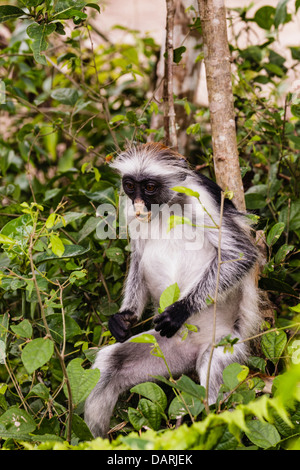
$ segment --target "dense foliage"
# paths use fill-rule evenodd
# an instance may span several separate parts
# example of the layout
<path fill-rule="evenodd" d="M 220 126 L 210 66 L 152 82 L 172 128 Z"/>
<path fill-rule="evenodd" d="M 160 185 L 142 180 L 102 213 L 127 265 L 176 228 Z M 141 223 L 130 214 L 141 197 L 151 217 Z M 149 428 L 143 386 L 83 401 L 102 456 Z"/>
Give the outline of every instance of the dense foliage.
<path fill-rule="evenodd" d="M 204 403 L 205 389 L 185 375 L 177 381 L 160 378 L 157 384 L 147 383 L 134 387 L 130 398 L 121 399 L 114 413 L 112 441 L 93 439 L 82 417 L 84 400 L 99 379 L 99 371 L 88 369 L 98 348 L 114 341 L 107 328 L 108 317 L 118 311 L 130 247 L 127 238 L 101 240 L 96 234 L 100 223 L 96 213 L 99 205 L 108 202 L 117 209 L 119 181 L 108 165 L 115 152 L 128 141 L 144 141 L 150 133 L 159 141 L 164 129 L 151 129 L 151 115 L 162 112 L 160 104 L 153 100 L 155 69 L 160 49 L 151 36 L 143 36 L 136 31 L 126 31 L 132 40 L 125 43 L 112 43 L 90 21 L 105 16 L 98 4 L 77 0 L 20 0 L 0 5 L 0 21 L 6 33 L 1 37 L 0 81 L 0 197 L 0 443 L 7 449 L 27 448 L 174 449 L 299 448 L 299 428 L 300 399 L 297 384 L 300 378 L 299 361 L 300 206 L 299 181 L 300 117 L 299 46 L 289 47 L 280 55 L 277 45 L 278 33 L 295 18 L 300 2 L 280 0 L 277 7 L 263 6 L 252 17 L 248 8 L 229 11 L 234 34 L 231 45 L 238 142 L 248 208 L 256 219 L 256 227 L 265 238 L 266 261 L 258 284 L 272 301 L 272 315 L 267 315 L 259 338 L 260 346 L 245 367 L 234 363 L 225 369 L 218 403 L 208 411 Z M 213 178 L 211 138 L 207 132 L 209 120 L 207 109 L 197 109 L 195 104 L 180 100 L 186 111 L 194 117 L 188 131 L 194 163 Z M 241 46 L 240 35 L 256 26 L 265 33 L 263 41 Z M 228 338 L 221 347 L 234 348 L 234 338 Z M 233 26 L 238 18 L 244 27 L 237 34 Z M 135 332 L 147 330 L 148 321 L 136 327 Z M 163 356 L 154 341 L 152 353 Z M 186 422 L 174 430 L 178 417 Z M 145 335 L 143 340 L 152 343 L 154 339 Z M 133 432 L 151 428 L 141 434 Z"/>

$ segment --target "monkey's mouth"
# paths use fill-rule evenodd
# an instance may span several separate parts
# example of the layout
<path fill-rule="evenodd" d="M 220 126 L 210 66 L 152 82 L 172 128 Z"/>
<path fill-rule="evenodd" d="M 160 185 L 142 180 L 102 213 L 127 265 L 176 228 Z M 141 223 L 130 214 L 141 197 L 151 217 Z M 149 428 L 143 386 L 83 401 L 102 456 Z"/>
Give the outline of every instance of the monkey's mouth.
<path fill-rule="evenodd" d="M 146 223 L 150 222 L 151 218 L 151 211 L 144 212 L 136 211 L 136 213 L 135 217 L 140 221 Z"/>

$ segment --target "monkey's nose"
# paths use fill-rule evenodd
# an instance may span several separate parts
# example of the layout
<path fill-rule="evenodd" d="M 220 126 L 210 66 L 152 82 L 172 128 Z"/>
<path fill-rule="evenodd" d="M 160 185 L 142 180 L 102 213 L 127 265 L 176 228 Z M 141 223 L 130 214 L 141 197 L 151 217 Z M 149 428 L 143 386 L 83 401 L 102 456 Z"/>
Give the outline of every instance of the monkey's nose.
<path fill-rule="evenodd" d="M 135 213 L 138 218 L 140 215 L 145 213 L 145 205 L 144 201 L 140 199 L 136 199 L 134 202 Z"/>
<path fill-rule="evenodd" d="M 134 202 L 135 217 L 144 222 L 149 222 L 151 218 L 151 213 L 146 207 L 144 201 L 140 199 L 136 199 Z"/>

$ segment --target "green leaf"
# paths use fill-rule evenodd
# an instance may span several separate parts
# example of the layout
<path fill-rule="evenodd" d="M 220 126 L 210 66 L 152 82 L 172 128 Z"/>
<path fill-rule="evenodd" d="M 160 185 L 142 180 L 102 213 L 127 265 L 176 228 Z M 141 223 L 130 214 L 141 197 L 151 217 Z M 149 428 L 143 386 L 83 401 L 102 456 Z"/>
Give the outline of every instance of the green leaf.
<path fill-rule="evenodd" d="M 120 114 L 113 116 L 110 121 L 111 124 L 113 124 L 113 123 L 122 121 L 126 120 L 126 116 L 121 114 Z"/>
<path fill-rule="evenodd" d="M 161 421 L 161 413 L 159 408 L 156 404 L 151 401 L 144 398 L 143 398 L 139 401 L 138 405 L 138 409 L 146 419 L 147 421 L 147 425 L 152 429 L 157 431 L 160 427 Z"/>
<path fill-rule="evenodd" d="M 277 29 L 279 25 L 284 23 L 286 19 L 287 15 L 287 8 L 286 6 L 289 0 L 280 0 L 277 5 L 274 20 L 274 24 Z"/>
<path fill-rule="evenodd" d="M 173 62 L 175 62 L 177 64 L 181 61 L 183 53 L 186 51 L 186 47 L 182 46 L 179 47 L 173 50 Z"/>
<path fill-rule="evenodd" d="M 280 442 L 281 438 L 276 428 L 272 424 L 265 422 L 257 420 L 246 421 L 247 426 L 247 430 L 245 433 L 250 441 L 259 447 L 266 449 L 276 446 Z"/>
<path fill-rule="evenodd" d="M 183 392 L 185 392 L 194 397 L 200 399 L 204 399 L 205 397 L 205 389 L 202 385 L 197 384 L 190 378 L 187 376 L 183 375 L 180 379 L 176 381 L 175 388 Z"/>
<path fill-rule="evenodd" d="M 175 284 L 171 285 L 164 290 L 160 297 L 160 307 L 161 311 L 163 311 L 169 306 L 176 302 L 179 298 L 180 296 L 180 291 L 177 283 L 173 283 Z"/>
<path fill-rule="evenodd" d="M 273 63 L 265 63 L 264 66 L 265 70 L 271 74 L 271 75 L 275 75 L 279 77 L 283 77 L 284 76 L 284 72 L 282 68 L 278 65 Z"/>
<path fill-rule="evenodd" d="M 69 363 L 67 367 L 67 373 L 70 384 L 72 394 L 72 398 L 74 406 L 78 405 L 85 400 L 93 389 L 97 384 L 99 380 L 100 376 L 100 372 L 98 368 L 93 369 L 89 369 L 85 370 L 80 364 L 84 361 L 80 358 L 76 358 Z M 68 391 L 66 385 L 64 387 L 64 392 L 68 398 Z"/>
<path fill-rule="evenodd" d="M 295 296 L 299 296 L 296 290 L 289 284 L 279 279 L 274 278 L 270 277 L 270 278 L 261 277 L 259 281 L 259 287 L 264 290 L 274 292 L 279 292 L 289 294 L 291 294 Z"/>
<path fill-rule="evenodd" d="M 292 56 L 293 59 L 299 61 L 300 59 L 300 47 L 290 47 L 291 52 Z"/>
<path fill-rule="evenodd" d="M 100 6 L 98 4 L 91 2 L 92 3 L 88 3 L 84 6 L 93 8 L 96 9 L 100 14 Z"/>
<path fill-rule="evenodd" d="M 178 186 L 170 188 L 172 190 L 181 193 L 186 194 L 186 195 L 194 197 L 199 198 L 200 194 L 197 192 L 189 188 L 182 186 Z"/>
<path fill-rule="evenodd" d="M 7 244 L 15 244 L 16 242 L 12 238 L 8 237 L 5 235 L 0 234 L 0 243 Z"/>
<path fill-rule="evenodd" d="M 51 248 L 53 253 L 57 256 L 60 257 L 64 254 L 65 248 L 65 247 L 59 236 L 55 235 L 56 234 L 51 234 L 50 237 Z"/>
<path fill-rule="evenodd" d="M 156 338 L 152 335 L 147 333 L 143 333 L 145 334 L 142 334 L 130 339 L 129 341 L 131 342 L 140 343 L 150 343 L 154 344 L 157 342 Z"/>
<path fill-rule="evenodd" d="M 186 217 L 171 215 L 168 220 L 167 227 L 167 233 L 177 225 L 188 224 L 186 225 L 194 226 L 190 220 Z"/>
<path fill-rule="evenodd" d="M 50 392 L 48 388 L 42 383 L 39 383 L 32 387 L 32 388 L 28 394 L 27 397 L 36 396 L 46 401 L 48 400 L 50 396 Z"/>
<path fill-rule="evenodd" d="M 111 261 L 121 265 L 125 261 L 125 257 L 123 252 L 121 248 L 120 248 L 113 247 L 109 248 L 105 251 L 107 258 Z"/>
<path fill-rule="evenodd" d="M 76 281 L 77 280 L 85 278 L 87 274 L 86 270 L 82 270 L 78 271 L 74 271 L 70 274 L 69 279 L 69 280 L 71 284 L 75 283 Z"/>
<path fill-rule="evenodd" d="M 274 424 L 277 430 L 280 434 L 284 438 L 288 437 L 292 435 L 300 434 L 300 403 L 298 402 L 291 408 L 290 419 L 293 426 L 293 428 L 276 413 L 274 415 Z"/>
<path fill-rule="evenodd" d="M 275 256 L 275 263 L 278 264 L 282 263 L 285 259 L 288 254 L 294 249 L 294 245 L 290 245 L 284 244 L 278 250 Z"/>
<path fill-rule="evenodd" d="M 24 234 L 24 230 L 27 225 L 31 220 L 31 217 L 27 214 L 25 214 L 12 220 L 7 223 L 2 229 L 0 233 L 3 235 L 10 236 L 15 236 L 19 234 L 23 235 Z"/>
<path fill-rule="evenodd" d="M 65 226 L 73 222 L 77 221 L 81 219 L 85 216 L 85 213 L 70 211 L 65 213 L 60 221 L 55 224 L 54 228 L 57 229 Z"/>
<path fill-rule="evenodd" d="M 32 336 L 32 332 L 33 332 L 31 323 L 26 319 L 25 319 L 16 325 L 11 325 L 11 328 L 14 333 L 24 338 L 31 338 Z"/>
<path fill-rule="evenodd" d="M 266 205 L 266 200 L 264 196 L 260 194 L 256 193 L 248 193 L 250 194 L 245 194 L 245 196 L 246 206 L 248 210 L 261 209 L 263 209 Z"/>
<path fill-rule="evenodd" d="M 72 433 L 74 433 L 80 440 L 81 441 L 89 441 L 93 439 L 93 437 L 88 427 L 83 419 L 78 414 L 74 413 L 72 417 Z"/>
<path fill-rule="evenodd" d="M 0 434 L 2 438 L 9 437 L 14 437 L 16 438 L 25 434 L 32 433 L 36 429 L 36 425 L 32 417 L 25 411 L 16 406 L 13 406 L 0 416 Z"/>
<path fill-rule="evenodd" d="M 299 229 L 300 229 L 300 200 L 296 200 L 291 203 L 290 207 L 286 206 L 280 211 L 279 216 L 279 222 L 282 222 L 289 226 L 290 231 L 295 231 Z"/>
<path fill-rule="evenodd" d="M 26 31 L 28 35 L 33 41 L 31 45 L 31 48 L 33 52 L 34 57 L 37 63 L 44 65 L 47 65 L 47 62 L 45 58 L 41 53 L 48 48 L 47 38 L 51 33 L 55 31 L 56 27 L 54 23 L 47 24 L 45 23 L 42 24 L 34 23 L 29 25 Z"/>
<path fill-rule="evenodd" d="M 280 223 L 275 224 L 270 230 L 267 236 L 266 242 L 268 246 L 271 246 L 275 244 L 283 232 L 285 225 L 283 222 L 278 222 Z"/>
<path fill-rule="evenodd" d="M 85 248 L 79 245 L 65 245 L 63 255 L 59 256 L 53 253 L 43 253 L 37 256 L 36 259 L 36 263 L 38 264 L 48 260 L 57 259 L 73 258 L 74 257 L 81 256 L 89 251 L 90 248 Z"/>
<path fill-rule="evenodd" d="M 261 49 L 258 46 L 252 45 L 248 47 L 240 52 L 241 55 L 244 59 L 249 60 L 252 62 L 254 62 L 259 65 L 262 59 L 262 53 Z"/>
<path fill-rule="evenodd" d="M 252 369 L 257 369 L 265 373 L 265 368 L 266 366 L 265 361 L 263 358 L 255 356 L 250 356 L 248 359 L 248 366 Z"/>
<path fill-rule="evenodd" d="M 51 213 L 47 219 L 45 225 L 47 229 L 51 228 L 53 227 L 55 223 L 56 215 L 55 213 Z"/>
<path fill-rule="evenodd" d="M 85 1 L 83 0 L 58 0 L 55 4 L 55 15 L 52 17 L 58 19 L 56 18 L 66 19 L 71 18 L 74 16 L 72 12 L 75 10 L 81 10 L 85 5 Z"/>
<path fill-rule="evenodd" d="M 86 238 L 88 236 L 94 231 L 95 231 L 97 226 L 99 223 L 99 218 L 92 216 L 88 218 L 88 219 L 85 223 L 81 229 L 78 233 L 78 242 L 80 242 Z"/>
<path fill-rule="evenodd" d="M 54 343 L 49 339 L 37 338 L 26 344 L 22 351 L 21 358 L 23 363 L 29 374 L 33 373 L 37 369 L 41 367 L 48 362 L 51 358 L 53 354 L 54 350 Z"/>
<path fill-rule="evenodd" d="M 0 23 L 2 23 L 6 21 L 11 19 L 15 19 L 24 15 L 26 15 L 26 13 L 21 9 L 15 6 L 9 5 L 3 5 L 1 6 L 0 7 Z"/>
<path fill-rule="evenodd" d="M 67 341 L 75 336 L 79 335 L 83 332 L 76 321 L 69 315 L 65 315 L 64 324 L 62 320 L 62 315 L 59 313 L 55 314 L 47 315 L 47 322 L 53 339 L 59 343 L 63 342 L 64 336 Z"/>
<path fill-rule="evenodd" d="M 129 407 L 128 410 L 128 417 L 130 422 L 134 428 L 135 430 L 139 431 L 142 427 L 147 425 L 147 419 L 142 415 L 141 411 L 135 409 L 131 407 Z"/>
<path fill-rule="evenodd" d="M 257 10 L 254 16 L 254 20 L 258 25 L 260 27 L 263 29 L 270 30 L 272 26 L 274 21 L 275 11 L 276 11 L 274 7 L 270 6 L 265 6 Z"/>
<path fill-rule="evenodd" d="M 231 390 L 238 386 L 244 378 L 246 378 L 244 373 L 245 371 L 242 365 L 241 365 L 237 363 L 230 363 L 223 371 L 223 377 L 224 385 L 229 389 Z"/>
<path fill-rule="evenodd" d="M 300 313 L 300 302 L 299 304 L 295 305 L 297 306 L 290 307 L 289 306 L 290 310 L 294 311 L 298 313 Z"/>
<path fill-rule="evenodd" d="M 144 382 L 146 383 L 139 384 L 135 386 L 129 390 L 133 393 L 136 393 L 141 395 L 150 400 L 158 405 L 161 411 L 162 411 L 166 408 L 167 404 L 167 398 L 164 392 L 161 388 L 160 386 L 155 383 L 151 382 Z"/>
<path fill-rule="evenodd" d="M 173 399 L 170 405 L 168 410 L 168 414 L 170 419 L 177 419 L 186 415 L 190 413 L 195 417 L 199 415 L 203 411 L 204 407 L 203 401 L 192 396 L 188 393 L 182 392 L 181 396 L 178 396 Z"/>
<path fill-rule="evenodd" d="M 102 184 L 103 189 L 101 190 L 95 191 L 93 192 L 82 189 L 79 190 L 79 192 L 91 200 L 99 203 L 100 204 L 109 203 L 115 206 L 116 205 L 114 188 L 110 185 L 107 188 L 103 181 Z"/>
<path fill-rule="evenodd" d="M 294 117 L 300 118 L 300 108 L 299 104 L 297 105 L 292 105 L 291 107 L 291 111 Z M 289 136 L 289 140 L 290 140 L 296 144 L 297 144 L 297 147 L 295 148 L 299 148 L 299 137 L 291 135 Z"/>
<path fill-rule="evenodd" d="M 280 358 L 285 348 L 287 341 L 287 337 L 286 333 L 282 330 L 278 330 L 276 331 L 272 331 L 263 335 L 261 342 L 261 347 L 263 352 L 267 358 L 271 360 L 275 365 Z"/>
<path fill-rule="evenodd" d="M 51 93 L 51 97 L 56 100 L 63 104 L 74 106 L 78 100 L 79 98 L 79 93 L 77 89 L 69 88 L 59 88 L 55 90 Z"/>

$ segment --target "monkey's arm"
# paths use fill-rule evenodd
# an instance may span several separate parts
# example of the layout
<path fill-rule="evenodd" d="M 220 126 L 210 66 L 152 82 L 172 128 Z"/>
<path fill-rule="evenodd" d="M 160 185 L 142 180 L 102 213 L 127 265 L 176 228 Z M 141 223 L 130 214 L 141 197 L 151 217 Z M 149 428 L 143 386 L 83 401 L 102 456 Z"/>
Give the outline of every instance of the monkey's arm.
<path fill-rule="evenodd" d="M 129 270 L 125 285 L 124 296 L 120 311 L 109 318 L 109 329 L 118 342 L 125 342 L 132 334 L 131 332 L 131 328 L 138 320 L 141 316 L 145 307 L 148 297 L 148 291 L 141 272 L 140 269 L 140 258 L 136 250 L 132 251 Z"/>
<path fill-rule="evenodd" d="M 209 297 L 214 298 L 217 284 L 217 276 L 219 264 L 218 257 L 218 230 L 210 229 L 206 235 L 210 243 L 215 248 L 215 254 L 209 265 L 201 276 L 195 283 L 188 294 L 182 299 L 169 306 L 165 311 L 154 319 L 155 326 L 155 330 L 160 331 L 160 335 L 169 337 L 173 336 L 190 316 L 200 311 L 206 306 L 206 302 Z M 218 295 L 221 295 L 233 286 L 240 282 L 245 275 L 253 266 L 257 258 L 257 252 L 248 235 L 232 220 L 224 223 L 222 227 L 221 258 L 220 272 L 218 288 Z"/>

